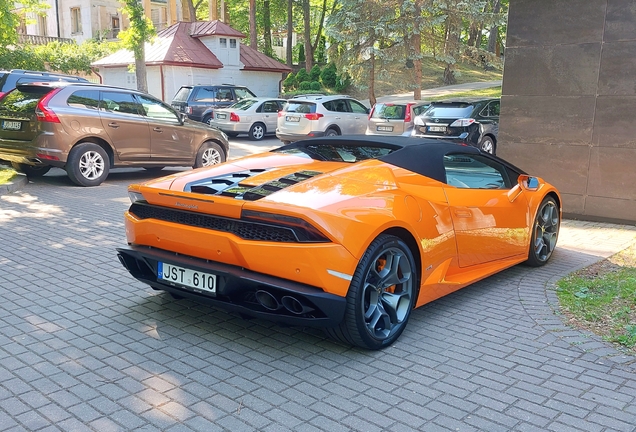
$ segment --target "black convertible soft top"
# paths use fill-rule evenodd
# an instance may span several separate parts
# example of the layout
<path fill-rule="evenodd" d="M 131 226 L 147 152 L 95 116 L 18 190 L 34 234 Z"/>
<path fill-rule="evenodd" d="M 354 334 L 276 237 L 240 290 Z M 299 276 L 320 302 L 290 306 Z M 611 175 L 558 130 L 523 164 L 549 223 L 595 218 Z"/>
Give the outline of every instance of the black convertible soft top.
<path fill-rule="evenodd" d="M 501 163 L 519 174 L 525 174 L 522 170 L 507 162 L 497 157 L 481 151 L 474 147 L 436 139 L 413 137 L 391 136 L 355 135 L 339 136 L 315 138 L 300 141 L 278 148 L 282 151 L 320 145 L 333 146 L 377 147 L 391 149 L 389 153 L 376 158 L 379 160 L 433 179 L 446 183 L 446 174 L 443 160 L 444 156 L 454 154 L 479 154 Z"/>

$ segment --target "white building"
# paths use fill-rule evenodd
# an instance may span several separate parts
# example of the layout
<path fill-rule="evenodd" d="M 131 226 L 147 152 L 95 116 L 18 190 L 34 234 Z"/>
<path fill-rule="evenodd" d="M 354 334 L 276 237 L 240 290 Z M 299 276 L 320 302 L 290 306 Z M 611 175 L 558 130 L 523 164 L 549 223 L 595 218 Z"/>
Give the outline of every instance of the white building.
<path fill-rule="evenodd" d="M 182 85 L 236 84 L 246 86 L 258 96 L 278 97 L 283 76 L 291 71 L 289 67 L 239 42 L 247 36 L 222 22 L 216 21 L 179 22 L 159 32 L 152 44 L 146 44 L 145 50 L 148 88 L 148 92 L 160 99 L 169 102 Z M 135 63 L 134 56 L 131 51 L 123 49 L 92 64 L 96 73 L 100 76 L 104 84 L 132 88 L 136 88 L 136 74 L 128 68 Z"/>

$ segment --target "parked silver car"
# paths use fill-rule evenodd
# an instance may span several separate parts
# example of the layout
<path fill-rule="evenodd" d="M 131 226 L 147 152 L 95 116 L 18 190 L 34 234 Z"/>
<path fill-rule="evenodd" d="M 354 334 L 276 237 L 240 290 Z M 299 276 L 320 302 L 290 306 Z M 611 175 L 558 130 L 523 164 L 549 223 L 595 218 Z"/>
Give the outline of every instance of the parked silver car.
<path fill-rule="evenodd" d="M 423 113 L 431 103 L 423 101 L 395 101 L 378 102 L 374 105 L 369 116 L 368 125 L 366 135 L 399 135 L 410 136 L 413 130 L 415 117 Z"/>
<path fill-rule="evenodd" d="M 208 124 L 223 131 L 229 136 L 234 137 L 240 134 L 248 134 L 249 138 L 253 140 L 261 140 L 266 134 L 275 134 L 277 123 L 278 113 L 283 107 L 287 100 L 272 98 L 261 97 L 244 99 L 234 104 L 227 108 L 215 109 L 214 116 Z"/>
<path fill-rule="evenodd" d="M 288 100 L 286 105 L 278 114 L 278 123 L 276 131 L 276 135 L 283 143 L 287 143 L 311 137 L 357 134 L 364 134 L 367 128 L 369 109 L 360 102 L 346 95 L 311 95 L 309 96 L 292 98 Z"/>

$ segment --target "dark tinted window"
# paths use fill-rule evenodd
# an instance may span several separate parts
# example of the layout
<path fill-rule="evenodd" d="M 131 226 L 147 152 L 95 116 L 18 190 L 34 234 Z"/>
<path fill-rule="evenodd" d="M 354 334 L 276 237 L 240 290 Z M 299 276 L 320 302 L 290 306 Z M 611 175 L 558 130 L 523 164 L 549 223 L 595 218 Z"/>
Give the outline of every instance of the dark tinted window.
<path fill-rule="evenodd" d="M 38 102 L 43 96 L 53 90 L 52 88 L 36 87 L 30 87 L 32 88 L 22 90 L 22 91 L 16 89 L 8 93 L 5 97 L 0 100 L 0 111 L 16 113 L 33 113 Z"/>
<path fill-rule="evenodd" d="M 478 155 L 459 154 L 455 155 L 448 155 L 444 157 L 444 167 L 446 171 L 446 176 L 447 184 L 460 188 L 481 189 L 507 189 L 511 187 L 506 168 L 497 162 Z"/>
<path fill-rule="evenodd" d="M 500 102 L 498 101 L 493 101 L 495 102 L 491 102 L 482 110 L 481 115 L 487 117 L 498 117 L 500 113 Z"/>
<path fill-rule="evenodd" d="M 132 94 L 128 93 L 109 92 L 103 91 L 101 96 L 102 102 L 99 109 L 118 113 L 140 115 L 141 112 L 140 107 L 134 99 Z"/>
<path fill-rule="evenodd" d="M 197 89 L 194 97 L 194 101 L 212 102 L 216 101 L 216 89 L 213 87 L 202 87 Z"/>
<path fill-rule="evenodd" d="M 77 108 L 97 109 L 99 104 L 99 90 L 81 90 L 75 92 L 68 98 L 67 103 L 69 106 Z"/>
<path fill-rule="evenodd" d="M 275 101 L 267 101 L 265 102 L 264 102 L 261 108 L 263 113 L 277 113 L 279 110 L 279 106 L 277 102 Z"/>

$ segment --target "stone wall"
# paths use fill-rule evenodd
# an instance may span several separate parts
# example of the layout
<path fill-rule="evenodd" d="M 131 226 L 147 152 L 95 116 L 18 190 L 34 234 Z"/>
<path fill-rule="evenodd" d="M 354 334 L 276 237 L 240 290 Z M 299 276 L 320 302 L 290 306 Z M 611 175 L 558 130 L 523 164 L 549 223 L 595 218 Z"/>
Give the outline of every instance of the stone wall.
<path fill-rule="evenodd" d="M 497 154 L 531 173 L 536 174 L 556 185 L 562 194 L 564 214 L 581 219 L 636 222 L 636 0 L 510 0 L 507 42 L 503 80 L 501 119 Z"/>

